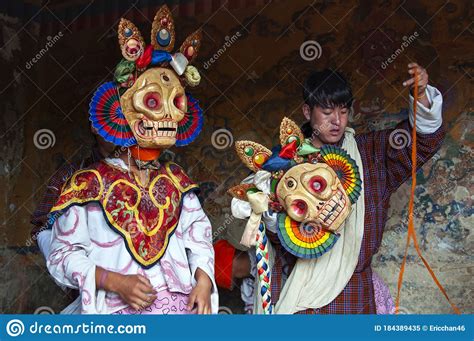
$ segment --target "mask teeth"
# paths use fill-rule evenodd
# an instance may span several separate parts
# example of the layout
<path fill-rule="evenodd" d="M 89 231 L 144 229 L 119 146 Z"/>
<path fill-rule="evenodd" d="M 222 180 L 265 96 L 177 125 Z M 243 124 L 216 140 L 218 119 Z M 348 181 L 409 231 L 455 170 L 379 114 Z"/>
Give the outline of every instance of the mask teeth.
<path fill-rule="evenodd" d="M 322 212 L 320 213 L 318 218 L 327 225 L 331 225 L 339 215 L 342 211 L 344 206 L 345 206 L 345 202 L 344 195 L 338 190 L 337 194 L 331 198 L 327 204 L 323 208 Z"/>
<path fill-rule="evenodd" d="M 154 121 L 143 119 L 139 126 L 140 132 L 143 136 L 151 138 L 158 137 L 174 137 L 176 136 L 178 124 L 176 122 L 167 120 L 161 121 Z"/>
<path fill-rule="evenodd" d="M 143 124 L 144 128 L 152 128 L 154 124 L 153 123 L 152 121 L 147 120 L 143 120 Z"/>

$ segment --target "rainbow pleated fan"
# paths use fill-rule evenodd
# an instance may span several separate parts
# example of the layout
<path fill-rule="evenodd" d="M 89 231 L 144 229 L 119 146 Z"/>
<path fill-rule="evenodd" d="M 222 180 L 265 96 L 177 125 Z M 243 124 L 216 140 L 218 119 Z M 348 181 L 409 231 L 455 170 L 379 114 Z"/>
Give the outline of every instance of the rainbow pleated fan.
<path fill-rule="evenodd" d="M 290 253 L 299 258 L 312 259 L 320 257 L 331 249 L 335 244 L 339 238 L 339 235 L 323 229 L 304 223 L 297 222 L 290 217 L 285 213 L 278 213 L 278 236 L 283 247 Z"/>
<path fill-rule="evenodd" d="M 195 140 L 198 136 L 202 130 L 204 118 L 203 117 L 203 112 L 199 105 L 199 102 L 189 94 L 187 92 L 188 110 L 183 119 L 179 122 L 178 127 L 176 139 L 176 147 L 185 146 L 189 144 Z"/>
<path fill-rule="evenodd" d="M 352 204 L 356 202 L 360 195 L 362 182 L 358 167 L 356 163 L 344 149 L 331 145 L 323 145 L 320 150 L 320 154 L 324 162 L 330 166 L 336 173 Z"/>
<path fill-rule="evenodd" d="M 90 120 L 92 125 L 105 140 L 119 146 L 124 146 L 129 147 L 138 144 L 129 125 L 121 109 L 119 94 L 114 82 L 107 82 L 99 87 L 94 94 L 90 103 L 89 108 Z"/>

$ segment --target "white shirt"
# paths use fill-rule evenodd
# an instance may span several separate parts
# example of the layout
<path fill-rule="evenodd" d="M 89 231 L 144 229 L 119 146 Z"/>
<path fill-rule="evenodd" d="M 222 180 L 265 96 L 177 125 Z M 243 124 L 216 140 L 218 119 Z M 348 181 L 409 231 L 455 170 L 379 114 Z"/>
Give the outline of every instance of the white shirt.
<path fill-rule="evenodd" d="M 196 195 L 191 192 L 183 196 L 181 215 L 174 234 L 170 237 L 167 249 L 160 261 L 148 269 L 143 269 L 130 255 L 126 248 L 124 239 L 107 225 L 101 207 L 96 203 L 90 203 L 84 206 L 72 206 L 54 222 L 50 238 L 50 252 L 47 256 L 47 267 L 57 284 L 80 290 L 81 296 L 61 313 L 111 314 L 128 306 L 117 294 L 96 288 L 95 266 L 123 274 L 140 274 L 148 278 L 156 291 L 166 290 L 188 294 L 196 284 L 194 275 L 198 267 L 207 273 L 213 284 L 211 297 L 212 313 L 218 313 L 218 300 L 217 287 L 214 280 L 214 252 L 212 244 L 212 230 L 210 222 L 204 212 Z M 125 163 L 120 159 L 108 159 L 106 160 L 127 170 Z M 42 251 L 46 251 L 47 243 L 39 240 L 39 244 L 43 246 Z M 44 231 L 41 239 L 45 238 Z"/>

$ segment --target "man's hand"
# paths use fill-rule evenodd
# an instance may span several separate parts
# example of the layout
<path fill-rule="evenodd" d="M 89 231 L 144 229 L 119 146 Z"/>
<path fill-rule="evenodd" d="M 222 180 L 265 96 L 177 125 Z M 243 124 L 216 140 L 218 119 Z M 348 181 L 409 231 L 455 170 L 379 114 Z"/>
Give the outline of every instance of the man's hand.
<path fill-rule="evenodd" d="M 212 283 L 210 279 L 206 273 L 202 270 L 198 268 L 196 271 L 195 277 L 197 282 L 196 286 L 194 287 L 189 296 L 188 309 L 189 311 L 193 309 L 196 304 L 197 306 L 197 314 L 211 314 L 211 303 L 210 294 L 211 296 Z"/>
<path fill-rule="evenodd" d="M 408 72 L 412 78 L 409 79 L 403 82 L 403 86 L 410 88 L 410 92 L 414 95 L 413 93 L 415 82 L 415 71 L 418 76 L 418 101 L 426 107 L 430 109 L 430 103 L 426 95 L 426 90 L 428 83 L 429 79 L 427 71 L 416 63 L 408 63 Z"/>
<path fill-rule="evenodd" d="M 136 310 L 141 310 L 151 305 L 157 299 L 156 292 L 148 279 L 141 275 L 123 275 L 119 273 L 109 271 L 103 284 L 103 290 L 115 292 L 127 303 Z M 98 283 L 104 269 L 97 267 L 96 272 L 96 283 Z"/>

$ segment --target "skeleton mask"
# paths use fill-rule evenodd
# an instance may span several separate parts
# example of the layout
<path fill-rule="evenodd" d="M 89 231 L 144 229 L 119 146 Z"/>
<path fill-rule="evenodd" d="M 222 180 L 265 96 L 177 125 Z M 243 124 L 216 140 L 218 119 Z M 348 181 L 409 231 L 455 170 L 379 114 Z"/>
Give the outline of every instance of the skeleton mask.
<path fill-rule="evenodd" d="M 294 167 L 287 171 L 277 185 L 276 195 L 280 203 L 292 219 L 298 222 L 305 222 L 325 229 L 331 231 L 337 231 L 342 225 L 347 216 L 349 215 L 351 206 L 350 200 L 334 170 L 326 164 L 322 163 L 313 164 L 309 163 L 304 163 Z"/>
<path fill-rule="evenodd" d="M 134 158 L 144 162 L 156 156 L 158 150 L 174 146 L 185 146 L 196 139 L 203 127 L 203 113 L 196 99 L 184 90 L 185 86 L 197 86 L 200 81 L 199 71 L 190 63 L 196 58 L 200 49 L 202 35 L 199 29 L 187 37 L 178 50 L 173 53 L 175 41 L 175 26 L 168 6 L 162 5 L 153 19 L 150 41 L 150 45 L 146 45 L 144 38 L 136 26 L 129 20 L 122 18 L 118 26 L 118 40 L 123 58 L 115 69 L 113 81 L 100 85 L 94 94 L 89 107 L 89 117 L 93 127 L 102 138 L 115 145 L 129 148 Z"/>
<path fill-rule="evenodd" d="M 176 138 L 178 123 L 183 119 L 187 109 L 187 100 L 184 89 L 174 71 L 166 68 L 157 67 L 145 71 L 137 80 L 123 95 L 120 100 L 122 109 L 125 116 L 140 147 L 147 148 L 167 148 L 173 146 L 176 142 Z"/>
<path fill-rule="evenodd" d="M 362 180 L 355 160 L 342 148 L 331 145 L 324 145 L 317 149 L 311 142 L 305 139 L 297 124 L 285 117 L 280 126 L 280 144 L 271 150 L 255 142 L 242 140 L 235 143 L 237 154 L 245 165 L 255 173 L 252 184 L 247 182 L 233 187 L 228 191 L 234 198 L 249 202 L 253 216 L 260 214 L 261 208 L 253 202 L 256 196 L 251 194 L 258 192 L 266 193 L 270 199 L 267 205 L 273 212 L 277 212 L 277 234 L 282 246 L 289 252 L 299 258 L 312 259 L 320 257 L 331 249 L 340 237 L 339 233 L 351 211 L 352 204 L 356 203 L 362 190 Z M 246 232 L 251 233 L 259 228 L 253 224 L 261 222 L 251 216 L 246 227 Z M 259 240 L 251 236 L 242 241 Z M 236 202 L 234 207 L 238 208 L 240 204 Z"/>

